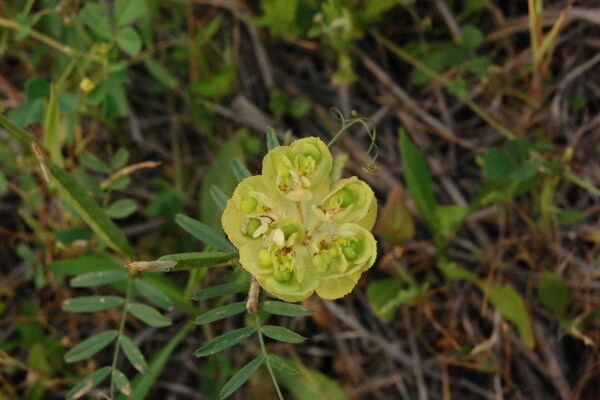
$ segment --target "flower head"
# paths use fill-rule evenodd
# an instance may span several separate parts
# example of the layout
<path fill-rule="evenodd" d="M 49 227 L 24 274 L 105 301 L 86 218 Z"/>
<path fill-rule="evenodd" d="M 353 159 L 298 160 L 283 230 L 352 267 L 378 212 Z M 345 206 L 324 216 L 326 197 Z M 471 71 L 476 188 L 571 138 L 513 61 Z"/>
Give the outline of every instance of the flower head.
<path fill-rule="evenodd" d="M 222 219 L 223 226 L 230 240 L 239 249 L 241 266 L 256 277 L 260 285 L 271 294 L 285 301 L 300 301 L 315 292 L 323 298 L 334 299 L 348 294 L 356 284 L 362 273 L 374 264 L 376 256 L 376 242 L 370 231 L 375 221 L 377 204 L 373 192 L 367 184 L 355 177 L 340 180 L 330 188 L 329 181 L 333 158 L 326 145 L 319 138 L 311 137 L 294 141 L 290 146 L 281 146 L 272 150 L 264 157 L 262 174 L 244 179 L 235 190 L 225 209 Z"/>

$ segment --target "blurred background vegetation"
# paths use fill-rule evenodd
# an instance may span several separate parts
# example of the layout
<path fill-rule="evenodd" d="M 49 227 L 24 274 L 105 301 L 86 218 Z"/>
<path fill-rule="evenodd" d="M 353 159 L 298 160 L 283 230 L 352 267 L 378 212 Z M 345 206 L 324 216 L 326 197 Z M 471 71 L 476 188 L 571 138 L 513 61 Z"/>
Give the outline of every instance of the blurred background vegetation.
<path fill-rule="evenodd" d="M 273 317 L 272 323 L 293 329 L 309 340 L 298 345 L 267 341 L 268 350 L 294 363 L 300 373 L 279 375 L 286 399 L 597 399 L 600 392 L 600 207 L 600 134 L 600 1 L 485 0 L 36 0 L 0 0 L 0 103 L 4 109 L 0 137 L 0 399 L 61 399 L 79 382 L 112 362 L 112 351 L 75 355 L 69 350 L 92 335 L 115 329 L 120 322 L 120 307 L 89 313 L 71 313 L 65 300 L 79 296 L 121 294 L 126 289 L 117 281 L 127 260 L 154 260 L 167 254 L 212 250 L 179 227 L 174 218 L 180 212 L 220 231 L 219 200 L 229 195 L 238 182 L 230 161 L 241 159 L 252 173 L 259 173 L 269 127 L 285 144 L 295 137 L 318 136 L 328 141 L 340 130 L 347 129 L 331 149 L 347 175 L 357 175 L 373 187 L 379 202 L 378 261 L 349 296 L 334 302 L 311 298 L 303 304 L 317 311 L 310 317 Z M 256 354 L 257 343 L 250 341 L 210 358 L 194 358 L 194 349 L 216 336 L 244 325 L 244 317 L 233 317 L 192 329 L 189 319 L 231 300 L 190 299 L 197 289 L 247 279 L 236 265 L 168 274 L 146 273 L 132 293 L 162 311 L 130 310 L 136 317 L 123 322 L 133 347 L 141 349 L 152 373 L 124 362 L 119 364 L 134 389 L 129 397 L 123 378 L 112 376 L 124 398 L 179 399 L 216 399 L 225 382 Z M 48 169 L 42 159 L 52 162 L 51 174 L 83 190 L 119 228 L 125 244 L 106 242 L 77 206 L 77 193 L 46 184 Z M 275 399 L 266 371 L 259 370 L 232 399 Z M 106 398 L 108 383 L 98 383 L 86 398 Z M 108 271 L 112 278 L 87 284 L 85 274 Z M 376 130 L 375 149 L 370 137 Z"/>

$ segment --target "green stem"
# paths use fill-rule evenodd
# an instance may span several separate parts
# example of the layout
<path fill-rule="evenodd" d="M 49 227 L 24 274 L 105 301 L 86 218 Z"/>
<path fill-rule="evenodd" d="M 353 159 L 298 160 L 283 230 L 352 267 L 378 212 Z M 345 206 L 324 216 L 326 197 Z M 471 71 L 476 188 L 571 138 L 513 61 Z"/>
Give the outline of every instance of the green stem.
<path fill-rule="evenodd" d="M 262 333 L 260 328 L 261 326 L 260 320 L 257 313 L 255 317 L 260 345 L 263 358 L 275 387 L 275 388 L 280 400 L 284 400 L 282 393 L 269 361 L 267 352 Z"/>
<path fill-rule="evenodd" d="M 600 195 L 600 189 L 592 185 L 573 174 L 569 172 L 567 172 L 564 176 L 566 180 L 588 191 L 597 195 Z"/>
<path fill-rule="evenodd" d="M 127 283 L 125 300 L 123 306 L 123 310 L 119 324 L 118 336 L 116 340 L 112 363 L 111 367 L 112 369 L 111 373 L 116 369 L 120 351 L 120 340 L 123 335 L 124 330 L 127 316 L 127 306 L 131 299 L 133 286 L 133 282 L 135 278 L 134 273 L 130 272 Z M 114 399 L 114 382 L 111 378 L 110 393 L 110 397 Z"/>
<path fill-rule="evenodd" d="M 302 207 L 302 205 L 300 201 L 296 201 L 295 204 L 299 215 L 299 219 L 303 227 L 304 227 L 304 217 Z"/>
<path fill-rule="evenodd" d="M 71 56 L 78 55 L 78 52 L 70 47 L 63 44 L 40 32 L 33 29 L 28 29 L 27 35 L 67 55 Z M 0 26 L 17 31 L 24 29 L 26 28 L 18 23 L 14 21 L 0 17 Z"/>

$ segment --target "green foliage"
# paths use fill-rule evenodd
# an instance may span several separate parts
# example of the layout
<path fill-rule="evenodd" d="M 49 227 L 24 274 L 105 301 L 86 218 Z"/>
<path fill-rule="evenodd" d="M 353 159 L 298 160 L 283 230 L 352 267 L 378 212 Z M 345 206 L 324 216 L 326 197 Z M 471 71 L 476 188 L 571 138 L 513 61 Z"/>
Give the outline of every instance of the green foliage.
<path fill-rule="evenodd" d="M 542 276 L 539 283 L 537 295 L 541 303 L 546 307 L 563 315 L 567 307 L 569 300 L 570 293 L 569 288 L 566 283 L 555 274 L 551 272 L 545 272 Z"/>
<path fill-rule="evenodd" d="M 508 285 L 497 285 L 491 282 L 481 280 L 477 282 L 477 285 L 489 300 L 491 304 L 497 308 L 505 318 L 512 322 L 517 327 L 520 337 L 527 346 L 531 348 L 535 347 L 535 341 L 532 328 L 531 323 L 527 309 L 521 296 L 515 289 Z"/>
<path fill-rule="evenodd" d="M 256 371 L 264 362 L 264 360 L 262 357 L 258 357 L 250 362 L 233 375 L 227 382 L 223 387 L 219 395 L 219 399 L 224 399 L 233 393 L 251 377 Z"/>
<path fill-rule="evenodd" d="M 257 329 L 253 327 L 244 327 L 226 333 L 215 338 L 196 350 L 194 354 L 198 357 L 208 356 L 219 352 L 231 347 L 250 337 Z"/>
<path fill-rule="evenodd" d="M 390 322 L 393 318 L 396 310 L 404 304 L 410 303 L 427 290 L 429 284 L 424 284 L 420 287 L 411 282 L 407 282 L 403 279 L 381 279 L 370 284 L 367 288 L 367 297 L 375 315 L 385 322 Z"/>
<path fill-rule="evenodd" d="M 418 149 L 403 131 L 400 135 L 400 150 L 407 188 L 413 198 L 421 216 L 435 235 L 439 232 L 439 223 L 437 219 L 436 212 L 437 207 L 433 190 L 433 185 L 430 173 L 424 158 Z"/>
<path fill-rule="evenodd" d="M 269 105 L 269 107 L 274 114 L 279 115 L 289 115 L 298 118 L 307 114 L 311 108 L 310 102 L 299 98 L 293 98 L 288 95 L 281 89 L 274 89 L 271 94 Z"/>

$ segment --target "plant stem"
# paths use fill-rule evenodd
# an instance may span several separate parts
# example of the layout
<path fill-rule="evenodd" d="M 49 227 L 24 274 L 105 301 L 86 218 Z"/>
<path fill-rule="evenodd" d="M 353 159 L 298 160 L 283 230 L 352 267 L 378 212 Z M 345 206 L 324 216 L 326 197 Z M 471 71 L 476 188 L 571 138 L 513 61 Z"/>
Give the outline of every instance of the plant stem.
<path fill-rule="evenodd" d="M 123 306 L 123 310 L 119 324 L 118 336 L 115 343 L 115 348 L 111 367 L 112 369 L 111 374 L 116 368 L 120 351 L 120 340 L 123 335 L 124 330 L 127 316 L 127 306 L 131 299 L 132 294 L 133 282 L 135 278 L 135 274 L 132 272 L 130 272 L 127 283 L 125 300 Z M 110 397 L 114 399 L 114 382 L 111 378 L 110 393 Z"/>
<path fill-rule="evenodd" d="M 300 201 L 296 201 L 295 203 L 297 211 L 298 211 L 300 221 L 303 227 L 304 227 L 304 219 L 301 202 Z"/>
<path fill-rule="evenodd" d="M 46 35 L 33 29 L 28 29 L 27 35 L 41 42 L 46 44 L 51 47 L 65 54 L 70 56 L 79 55 L 77 51 L 68 46 L 66 46 Z M 11 20 L 6 19 L 0 17 L 0 26 L 11 29 L 17 31 L 25 29 L 25 27 Z"/>
<path fill-rule="evenodd" d="M 272 368 L 269 362 L 268 355 L 264 341 L 264 339 L 260 328 L 261 324 L 259 319 L 258 314 L 255 314 L 255 318 L 257 326 L 258 335 L 261 348 L 262 355 L 270 375 L 275 387 L 275 388 L 280 400 L 284 400 L 281 390 L 275 376 Z"/>

